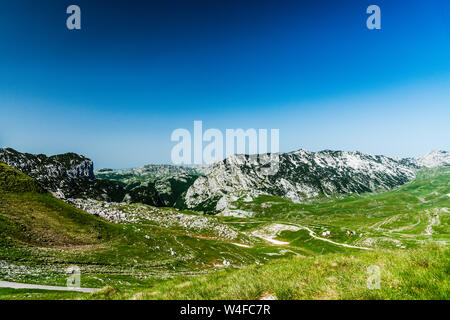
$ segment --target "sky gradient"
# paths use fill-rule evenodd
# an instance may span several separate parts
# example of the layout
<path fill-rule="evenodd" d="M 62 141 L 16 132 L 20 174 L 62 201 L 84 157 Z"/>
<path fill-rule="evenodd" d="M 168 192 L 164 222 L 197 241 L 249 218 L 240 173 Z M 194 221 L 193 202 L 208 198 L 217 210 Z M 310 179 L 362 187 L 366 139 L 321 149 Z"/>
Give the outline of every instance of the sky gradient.
<path fill-rule="evenodd" d="M 316 151 L 325 149 L 354 150 L 391 156 L 418 156 L 435 149 L 450 150 L 450 0 L 386 1 L 344 1 L 178 0 L 136 1 L 64 0 L 56 1 L 0 0 L 0 147 L 11 147 L 23 152 L 53 154 L 67 152 L 81 153 L 94 160 L 96 167 L 125 168 L 151 163 L 170 163 L 170 152 L 175 143 L 170 141 L 171 132 L 178 128 L 193 129 L 193 120 L 202 120 L 204 128 L 253 128 L 280 129 L 280 151 L 292 151 L 301 148 Z M 82 31 L 69 31 L 66 27 L 66 7 L 72 4 L 80 5 L 82 12 Z M 366 29 L 366 9 L 371 3 L 381 6 L 382 30 Z"/>

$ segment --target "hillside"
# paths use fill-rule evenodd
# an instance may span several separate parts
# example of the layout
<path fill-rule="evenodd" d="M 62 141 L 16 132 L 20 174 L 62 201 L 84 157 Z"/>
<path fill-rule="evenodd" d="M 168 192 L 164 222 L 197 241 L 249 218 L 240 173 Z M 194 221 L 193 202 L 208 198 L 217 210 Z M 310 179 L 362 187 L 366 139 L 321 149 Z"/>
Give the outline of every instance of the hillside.
<path fill-rule="evenodd" d="M 168 208 L 158 208 L 140 204 L 114 203 L 91 200 L 77 200 L 95 203 L 114 212 L 119 212 L 119 220 L 111 219 L 95 210 L 90 214 L 58 199 L 43 190 L 35 180 L 2 163 L 0 172 L 0 280 L 55 285 L 64 285 L 66 279 L 65 268 L 74 264 L 81 267 L 84 286 L 101 287 L 108 285 L 121 285 L 134 286 L 172 275 L 209 273 L 230 264 L 241 266 L 255 263 L 264 258 L 263 253 L 267 246 L 259 240 L 250 238 L 236 229 L 213 217 L 201 217 L 192 212 L 183 212 Z"/>
<path fill-rule="evenodd" d="M 26 245 L 50 247 L 94 244 L 99 243 L 101 239 L 111 239 L 115 232 L 114 227 L 53 197 L 50 193 L 46 192 L 34 179 L 0 162 L 0 226 L 1 230 L 0 237 L 2 243 L 8 243 L 15 246 Z"/>
<path fill-rule="evenodd" d="M 0 192 L 29 192 L 44 193 L 45 191 L 35 180 L 19 171 L 12 168 L 3 163 L 0 162 Z"/>

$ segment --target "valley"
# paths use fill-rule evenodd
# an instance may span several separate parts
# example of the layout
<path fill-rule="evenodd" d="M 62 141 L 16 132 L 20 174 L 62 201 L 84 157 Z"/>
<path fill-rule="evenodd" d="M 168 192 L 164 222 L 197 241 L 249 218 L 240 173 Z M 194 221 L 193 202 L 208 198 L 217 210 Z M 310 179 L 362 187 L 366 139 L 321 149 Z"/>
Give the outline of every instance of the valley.
<path fill-rule="evenodd" d="M 226 194 L 226 208 L 216 211 L 217 197 L 209 206 L 191 209 L 181 200 L 201 177 L 211 178 L 211 172 L 167 167 L 161 176 L 161 168 L 147 167 L 146 172 L 99 170 L 87 179 L 94 182 L 99 178 L 121 184 L 126 191 L 135 182 L 159 184 L 161 180 L 185 178 L 190 175 L 196 175 L 192 182 L 176 191 L 176 196 L 170 198 L 166 188 L 166 199 L 171 199 L 173 206 L 145 204 L 124 195 L 118 202 L 106 197 L 88 197 L 85 193 L 62 197 L 53 186 L 68 185 L 59 183 L 47 184 L 33 176 L 35 171 L 29 170 L 27 175 L 15 169 L 23 168 L 4 158 L 0 160 L 10 165 L 0 163 L 0 281 L 55 286 L 66 286 L 67 268 L 74 265 L 80 267 L 82 287 L 101 289 L 92 293 L 50 291 L 35 289 L 0 288 L 0 299 L 257 299 L 265 295 L 280 299 L 447 299 L 450 287 L 448 243 L 450 239 L 450 167 L 441 161 L 435 166 L 404 165 L 404 161 L 399 162 L 401 176 L 410 170 L 412 175 L 408 180 L 381 191 L 362 190 L 358 192 L 324 194 L 298 201 L 289 197 L 279 197 L 276 190 L 271 194 L 242 188 L 240 196 Z M 382 290 L 370 290 L 366 287 L 367 267 L 377 264 L 382 270 Z M 55 170 L 65 179 L 69 176 L 64 170 Z M 163 193 L 156 188 L 156 194 L 160 199 Z M 71 179 L 77 184 L 78 179 L 75 174 Z M 386 180 L 394 181 L 395 173 Z M 98 189 L 94 194 L 101 195 L 103 191 Z M 379 182 L 387 178 L 377 176 Z"/>

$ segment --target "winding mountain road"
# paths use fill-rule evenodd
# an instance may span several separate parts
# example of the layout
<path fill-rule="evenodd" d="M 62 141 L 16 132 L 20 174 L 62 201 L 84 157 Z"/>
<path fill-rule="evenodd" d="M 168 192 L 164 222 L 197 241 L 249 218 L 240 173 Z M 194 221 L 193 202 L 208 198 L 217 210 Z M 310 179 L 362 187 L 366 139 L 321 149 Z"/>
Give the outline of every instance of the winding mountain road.
<path fill-rule="evenodd" d="M 315 239 L 331 243 L 335 245 L 350 248 L 365 250 L 374 250 L 371 248 L 351 245 L 343 243 L 336 242 L 326 238 L 321 237 L 316 235 L 314 231 L 307 227 L 302 225 L 292 223 L 286 224 L 276 223 L 271 226 L 277 227 L 272 230 L 262 230 L 267 232 L 266 233 L 259 230 L 252 232 L 252 235 L 260 238 L 274 245 L 281 246 L 285 246 L 291 244 L 288 242 L 277 240 L 274 238 L 282 231 L 288 230 L 291 231 L 296 231 L 302 229 L 308 231 L 310 236 Z"/>

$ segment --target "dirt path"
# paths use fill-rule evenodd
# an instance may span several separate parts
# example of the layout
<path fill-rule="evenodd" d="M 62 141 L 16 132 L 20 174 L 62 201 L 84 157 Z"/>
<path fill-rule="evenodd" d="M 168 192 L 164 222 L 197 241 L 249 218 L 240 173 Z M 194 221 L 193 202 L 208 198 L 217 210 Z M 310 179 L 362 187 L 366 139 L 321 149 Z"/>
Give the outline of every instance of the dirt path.
<path fill-rule="evenodd" d="M 298 225 L 298 227 L 304 229 L 308 231 L 310 236 L 314 238 L 319 240 L 328 242 L 336 245 L 345 247 L 358 249 L 365 250 L 373 250 L 372 248 L 355 246 L 342 243 L 335 242 L 329 239 L 317 236 L 310 228 L 303 226 Z"/>
<path fill-rule="evenodd" d="M 273 244 L 279 246 L 283 246 L 291 244 L 289 243 L 291 242 L 280 241 L 275 239 L 271 237 L 259 236 L 260 238 L 269 242 Z"/>
<path fill-rule="evenodd" d="M 41 285 L 29 284 L 12 282 L 4 281 L 0 281 L 0 287 L 3 288 L 24 289 L 37 289 L 42 290 L 63 291 L 70 291 L 88 293 L 96 292 L 97 291 L 101 289 L 91 288 L 79 288 L 71 287 L 53 286 Z"/>
<path fill-rule="evenodd" d="M 291 243 L 287 242 L 274 239 L 280 232 L 285 230 L 292 231 L 297 231 L 301 229 L 307 230 L 310 236 L 316 239 L 334 244 L 334 245 L 364 250 L 372 250 L 372 248 L 356 246 L 350 245 L 343 243 L 336 242 L 329 239 L 317 236 L 314 231 L 309 228 L 305 226 L 300 225 L 291 223 L 287 224 L 274 223 L 261 229 L 252 232 L 251 235 L 258 237 L 278 246 L 285 246 Z"/>
<path fill-rule="evenodd" d="M 238 243 L 232 242 L 232 244 L 240 247 L 251 248 L 254 246 Z"/>
<path fill-rule="evenodd" d="M 292 231 L 294 232 L 299 230 L 299 228 L 298 227 L 286 224 L 276 223 L 272 223 L 272 224 L 264 226 L 260 229 L 258 229 L 252 232 L 251 235 L 254 236 L 258 237 L 274 245 L 281 246 L 289 245 L 291 243 L 289 242 L 281 241 L 275 239 L 280 232 L 285 231 Z"/>

